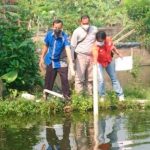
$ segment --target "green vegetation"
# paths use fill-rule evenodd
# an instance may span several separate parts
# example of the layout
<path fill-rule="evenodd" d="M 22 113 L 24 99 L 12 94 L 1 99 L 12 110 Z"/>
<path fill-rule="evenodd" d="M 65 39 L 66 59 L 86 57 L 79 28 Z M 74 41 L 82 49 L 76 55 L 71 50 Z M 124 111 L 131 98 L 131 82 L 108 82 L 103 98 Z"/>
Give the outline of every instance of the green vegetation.
<path fill-rule="evenodd" d="M 21 116 L 44 115 L 50 115 L 64 112 L 64 108 L 66 105 L 61 99 L 52 97 L 49 97 L 48 101 L 45 104 L 44 100 L 40 99 L 41 98 L 37 96 L 35 101 L 30 100 L 26 100 L 22 98 L 18 97 L 18 99 L 14 100 L 10 100 L 0 101 L 0 116 L 10 115 Z M 145 99 L 150 100 L 150 98 L 149 89 L 145 90 L 146 89 L 132 88 L 125 90 L 126 99 L 123 103 L 118 101 L 114 92 L 108 92 L 105 102 L 99 102 L 99 106 L 100 110 L 124 110 L 128 109 L 135 110 L 143 109 L 143 104 L 140 103 L 136 100 L 141 99 Z M 83 95 L 79 95 L 73 94 L 72 99 L 71 110 L 75 112 L 81 112 L 84 114 L 93 109 L 93 103 L 92 98 L 85 94 Z M 150 106 L 150 102 L 148 101 L 147 101 L 144 108 L 149 108 Z"/>
<path fill-rule="evenodd" d="M 137 86 L 132 87 L 134 86 L 126 87 L 124 90 L 126 96 L 127 94 L 127 98 L 128 97 L 131 99 L 146 99 L 150 100 L 150 92 L 149 94 L 150 89 L 147 89 L 137 85 Z"/>
<path fill-rule="evenodd" d="M 142 139 L 147 138 L 149 137 L 148 132 L 148 131 L 150 124 L 148 122 L 150 118 L 149 111 L 138 111 L 130 112 L 131 111 L 127 112 L 128 118 L 128 123 L 126 123 L 127 128 L 130 133 L 131 133 L 133 134 L 129 134 L 130 138 L 134 139 L 132 140 L 137 139 Z M 145 133 L 146 134 L 141 134 L 141 133 Z"/>
<path fill-rule="evenodd" d="M 19 0 L 14 3 L 4 2 L 0 1 L 0 66 L 1 64 L 0 73 L 0 78 L 4 83 L 9 94 L 9 100 L 0 102 L 0 111 L 1 115 L 12 113 L 20 115 L 31 114 L 55 113 L 58 112 L 63 111 L 64 104 L 58 100 L 46 103 L 39 103 L 22 101 L 13 99 L 20 99 L 19 94 L 20 91 L 29 91 L 35 92 L 36 89 L 41 88 L 41 79 L 38 68 L 38 56 L 35 51 L 36 46 L 32 39 L 39 31 L 44 29 L 46 31 L 51 25 L 53 19 L 59 18 L 64 21 L 64 30 L 70 34 L 79 24 L 80 15 L 87 14 L 91 17 L 92 24 L 99 27 L 106 26 L 118 26 L 122 28 L 129 27 L 127 30 L 135 28 L 136 29 L 135 38 L 145 44 L 145 46 L 149 47 L 150 33 L 150 6 L 150 0 L 134 0 L 136 1 L 125 0 L 123 3 L 118 0 L 71 0 L 73 1 L 67 0 L 64 1 L 60 0 L 31 0 L 29 1 Z M 92 98 L 85 95 L 83 96 L 74 95 L 73 96 L 72 106 L 74 110 L 87 111 L 92 109 Z M 150 99 L 150 97 L 145 89 L 140 90 L 137 86 L 125 89 L 125 94 L 128 99 L 135 98 L 146 99 Z M 112 105 L 118 108 L 121 107 L 116 98 L 115 94 L 110 92 L 107 97 L 108 100 L 103 104 L 99 106 L 105 108 L 110 108 Z M 138 77 L 139 69 L 135 66 L 134 70 L 131 72 L 136 81 Z M 131 106 L 132 108 L 132 101 L 126 101 L 123 107 L 127 108 Z"/>
<path fill-rule="evenodd" d="M 37 124 L 40 124 L 42 119 L 39 117 L 35 116 L 31 118 L 23 117 L 16 117 L 12 116 L 10 117 L 6 116 L 2 118 L 1 116 L 0 121 L 0 133 L 1 137 L 0 144 L 0 149 L 3 150 L 21 150 L 19 149 L 26 150 L 32 150 L 34 145 L 42 138 L 40 137 L 39 136 L 40 129 L 38 125 L 37 127 Z"/>
<path fill-rule="evenodd" d="M 50 113 L 54 114 L 59 111 L 59 112 L 63 110 L 63 106 L 64 106 L 62 102 L 54 100 L 46 103 L 42 102 L 36 103 L 35 101 L 31 101 L 21 100 L 12 101 L 6 100 L 8 101 L 1 101 L 0 104 L 0 114 L 1 116 L 6 115 L 16 115 L 21 116 L 32 115 L 41 114 L 39 115 L 50 114 Z"/>
<path fill-rule="evenodd" d="M 60 18 L 64 21 L 64 25 L 65 29 L 66 30 L 70 33 L 78 26 L 79 22 L 80 16 L 84 14 L 89 14 L 91 18 L 92 23 L 98 27 L 103 26 L 109 26 L 118 25 L 123 26 L 128 23 L 128 19 L 127 14 L 125 8 L 118 2 L 120 1 L 113 0 L 115 1 L 109 0 L 105 1 L 101 0 L 92 0 L 94 1 L 88 0 L 64 0 L 66 1 L 58 0 L 50 0 L 52 1 L 46 0 L 31 0 L 29 1 L 19 0 L 17 4 L 22 8 L 26 7 L 26 12 L 30 13 L 27 18 L 32 28 L 36 31 L 42 28 L 46 29 L 50 27 L 52 22 L 54 18 Z"/>
<path fill-rule="evenodd" d="M 10 5 L 4 5 L 0 7 L 0 17 L 1 15 L 0 24 L 0 40 L 1 38 L 0 47 L 0 62 L 1 66 L 0 71 L 0 77 L 4 82 L 6 86 L 6 88 L 12 91 L 14 91 L 10 89 L 19 90 L 29 90 L 33 89 L 35 85 L 37 85 L 40 81 L 40 77 L 38 71 L 38 57 L 36 53 L 35 52 L 35 45 L 32 40 L 31 38 L 33 34 L 32 32 L 27 29 L 26 23 L 23 22 L 19 23 L 19 19 L 21 19 L 22 14 L 22 10 L 17 7 L 18 6 Z M 5 12 L 1 11 L 5 9 Z"/>
<path fill-rule="evenodd" d="M 136 39 L 141 42 L 145 45 L 147 49 L 150 48 L 150 18 L 150 1 L 148 0 L 135 0 L 133 1 L 129 0 L 125 0 L 125 2 L 127 9 L 127 13 L 130 19 L 131 19 L 136 30 Z"/>

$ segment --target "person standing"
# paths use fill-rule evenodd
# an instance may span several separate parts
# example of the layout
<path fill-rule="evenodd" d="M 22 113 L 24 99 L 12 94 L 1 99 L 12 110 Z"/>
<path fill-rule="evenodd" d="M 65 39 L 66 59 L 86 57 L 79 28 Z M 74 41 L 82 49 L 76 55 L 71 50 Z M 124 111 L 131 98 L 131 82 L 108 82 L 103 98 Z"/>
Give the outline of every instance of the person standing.
<path fill-rule="evenodd" d="M 44 89 L 52 90 L 57 73 L 60 75 L 62 90 L 62 92 L 64 97 L 67 101 L 70 100 L 70 91 L 68 79 L 68 72 L 67 57 L 68 57 L 70 65 L 71 74 L 74 75 L 73 61 L 71 55 L 70 44 L 68 40 L 68 37 L 65 32 L 62 31 L 63 27 L 63 22 L 60 20 L 58 19 L 53 21 L 52 31 L 48 31 L 48 32 L 45 38 L 45 44 L 43 47 L 41 55 L 39 64 L 40 68 L 42 68 L 45 62 L 46 66 L 46 70 L 45 81 Z M 44 95 L 45 97 L 46 100 L 48 95 L 47 93 Z"/>
<path fill-rule="evenodd" d="M 120 57 L 122 57 L 122 56 L 113 44 L 113 43 L 110 37 L 107 37 L 105 32 L 103 31 L 98 31 L 96 34 L 96 41 L 93 47 L 93 60 L 95 64 L 98 62 L 98 66 L 99 84 L 99 93 L 101 97 L 100 101 L 104 101 L 105 93 L 104 75 L 104 69 L 105 69 L 109 76 L 111 80 L 113 88 L 120 101 L 124 100 L 124 95 L 123 90 L 117 78 L 115 68 L 115 63 L 112 58 L 113 53 L 114 54 L 116 54 Z"/>
<path fill-rule="evenodd" d="M 97 29 L 95 26 L 91 26 L 90 23 L 90 18 L 88 15 L 84 15 L 83 17 L 82 15 L 80 22 L 80 26 L 76 29 L 75 29 L 71 38 L 71 47 L 73 51 L 74 51 L 76 55 L 75 64 L 76 71 L 75 76 L 75 90 L 78 94 L 79 93 L 87 91 L 91 96 L 92 94 L 92 88 L 93 82 L 92 71 L 93 67 L 92 58 L 92 47 L 95 41 L 95 35 L 97 31 Z"/>

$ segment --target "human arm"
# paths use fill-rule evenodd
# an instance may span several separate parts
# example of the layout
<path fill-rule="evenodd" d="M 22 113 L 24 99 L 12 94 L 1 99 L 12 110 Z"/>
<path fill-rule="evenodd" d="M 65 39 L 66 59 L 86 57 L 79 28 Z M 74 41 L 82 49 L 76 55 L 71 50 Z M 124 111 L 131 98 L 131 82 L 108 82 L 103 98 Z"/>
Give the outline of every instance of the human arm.
<path fill-rule="evenodd" d="M 48 49 L 47 45 L 44 45 L 42 49 L 41 56 L 40 57 L 39 66 L 41 70 L 44 68 L 44 58 L 46 54 Z"/>
<path fill-rule="evenodd" d="M 109 37 L 107 38 L 108 44 L 108 48 L 110 48 L 110 49 L 113 54 L 117 54 L 121 59 L 122 57 L 122 55 L 115 46 L 111 38 Z"/>
<path fill-rule="evenodd" d="M 71 38 L 71 51 L 73 56 L 73 60 L 77 59 L 76 58 L 75 50 L 78 44 L 78 37 L 77 30 L 75 30 L 72 35 Z"/>
<path fill-rule="evenodd" d="M 94 44 L 92 48 L 93 61 L 94 65 L 95 64 L 97 63 L 98 53 L 98 49 L 96 45 Z"/>
<path fill-rule="evenodd" d="M 67 56 L 69 63 L 70 68 L 72 76 L 75 76 L 75 73 L 73 60 L 70 47 L 68 46 L 65 47 L 65 48 Z"/>
<path fill-rule="evenodd" d="M 44 67 L 45 68 L 44 62 L 44 58 L 48 50 L 49 45 L 50 43 L 49 42 L 50 40 L 49 39 L 51 34 L 49 31 L 46 35 L 44 40 L 45 44 L 43 46 L 40 58 L 39 65 L 39 66 L 42 71 Z"/>
<path fill-rule="evenodd" d="M 70 43 L 67 36 L 66 35 L 65 42 L 65 48 L 67 57 L 69 62 L 69 66 L 71 71 L 72 76 L 75 76 L 74 65 L 74 55 L 73 57 L 72 52 L 70 47 Z"/>
<path fill-rule="evenodd" d="M 77 30 L 75 30 L 72 35 L 71 38 L 71 47 L 74 51 L 76 47 L 78 42 L 78 38 L 76 37 L 78 37 L 77 32 Z"/>
<path fill-rule="evenodd" d="M 114 45 L 112 51 L 112 52 L 116 54 L 121 58 L 124 57 L 122 55 Z"/>

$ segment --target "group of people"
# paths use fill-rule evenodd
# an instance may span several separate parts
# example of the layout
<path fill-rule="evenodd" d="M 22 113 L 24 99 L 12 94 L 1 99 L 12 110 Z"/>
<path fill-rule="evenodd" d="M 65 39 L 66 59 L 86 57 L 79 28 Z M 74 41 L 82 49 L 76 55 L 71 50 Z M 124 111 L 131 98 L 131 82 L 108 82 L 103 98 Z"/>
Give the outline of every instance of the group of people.
<path fill-rule="evenodd" d="M 71 101 L 71 95 L 68 78 L 68 60 L 70 69 L 72 76 L 75 76 L 75 91 L 79 94 L 86 91 L 90 95 L 92 95 L 93 75 L 93 64 L 98 64 L 99 90 L 100 100 L 104 102 L 105 96 L 104 71 L 105 69 L 108 74 L 112 82 L 113 88 L 117 96 L 120 101 L 124 100 L 124 95 L 123 90 L 116 76 L 115 65 L 113 59 L 113 55 L 116 54 L 120 57 L 122 56 L 113 44 L 112 40 L 108 37 L 104 31 L 98 31 L 97 27 L 90 25 L 90 18 L 88 15 L 81 16 L 80 25 L 77 29 L 75 29 L 72 35 L 70 40 L 66 33 L 63 30 L 63 22 L 58 19 L 53 21 L 52 30 L 48 32 L 45 38 L 45 44 L 43 47 L 41 55 L 39 65 L 41 69 L 45 63 L 46 69 L 45 82 L 44 89 L 52 90 L 57 73 L 60 75 L 62 90 L 63 95 L 66 101 Z M 48 94 L 45 92 L 45 99 L 47 99 Z M 72 50 L 75 55 L 72 55 Z"/>

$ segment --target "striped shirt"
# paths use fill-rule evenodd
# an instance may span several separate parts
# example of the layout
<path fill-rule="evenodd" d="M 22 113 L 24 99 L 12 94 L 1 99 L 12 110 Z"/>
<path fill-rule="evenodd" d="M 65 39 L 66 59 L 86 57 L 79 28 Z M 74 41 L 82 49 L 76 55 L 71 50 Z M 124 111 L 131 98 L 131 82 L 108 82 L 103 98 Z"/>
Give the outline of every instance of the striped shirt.
<path fill-rule="evenodd" d="M 46 45 L 48 48 L 47 54 L 45 56 L 45 64 L 48 65 L 52 64 L 52 67 L 55 68 L 67 67 L 67 58 L 65 48 L 69 46 L 70 46 L 70 42 L 68 41 L 68 37 L 63 31 L 59 37 L 56 37 L 53 31 L 49 31 L 46 36 L 44 40 Z"/>

